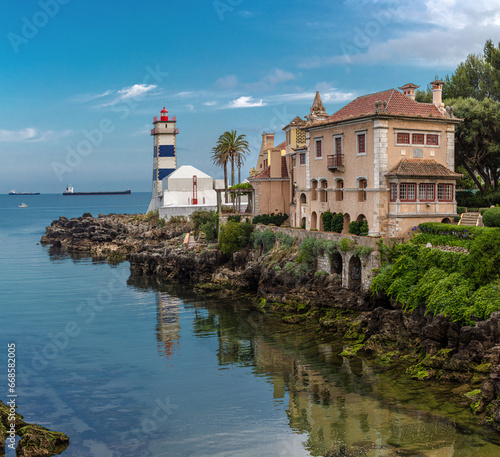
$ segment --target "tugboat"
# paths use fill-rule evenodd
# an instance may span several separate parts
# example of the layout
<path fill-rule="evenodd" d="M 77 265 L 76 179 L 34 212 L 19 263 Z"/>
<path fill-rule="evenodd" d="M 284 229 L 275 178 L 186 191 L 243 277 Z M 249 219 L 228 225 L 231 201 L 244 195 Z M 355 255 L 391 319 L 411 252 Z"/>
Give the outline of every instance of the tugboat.
<path fill-rule="evenodd" d="M 28 206 L 27 204 L 23 203 L 22 204 L 17 206 L 20 208 L 27 208 Z"/>
<path fill-rule="evenodd" d="M 86 196 L 93 195 L 126 195 L 131 194 L 131 190 L 119 191 L 115 191 L 93 192 L 74 192 L 73 186 L 68 185 L 63 192 L 63 195 L 67 196 L 76 195 L 88 195 Z"/>

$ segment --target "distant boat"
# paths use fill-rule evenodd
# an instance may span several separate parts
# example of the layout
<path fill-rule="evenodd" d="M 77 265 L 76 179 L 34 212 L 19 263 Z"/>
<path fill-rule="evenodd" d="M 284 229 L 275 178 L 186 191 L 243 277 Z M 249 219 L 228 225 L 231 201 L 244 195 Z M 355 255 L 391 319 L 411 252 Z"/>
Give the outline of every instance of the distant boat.
<path fill-rule="evenodd" d="M 9 193 L 9 195 L 40 195 L 40 193 L 32 193 L 26 192 L 16 193 L 16 191 L 15 190 L 11 190 Z"/>
<path fill-rule="evenodd" d="M 29 206 L 27 204 L 23 203 L 17 207 L 22 208 L 26 208 Z"/>
<path fill-rule="evenodd" d="M 63 195 L 67 196 L 76 195 L 126 195 L 131 194 L 131 190 L 119 191 L 87 192 L 74 192 L 74 191 L 73 187 L 69 186 L 68 185 L 64 191 L 63 190 Z"/>

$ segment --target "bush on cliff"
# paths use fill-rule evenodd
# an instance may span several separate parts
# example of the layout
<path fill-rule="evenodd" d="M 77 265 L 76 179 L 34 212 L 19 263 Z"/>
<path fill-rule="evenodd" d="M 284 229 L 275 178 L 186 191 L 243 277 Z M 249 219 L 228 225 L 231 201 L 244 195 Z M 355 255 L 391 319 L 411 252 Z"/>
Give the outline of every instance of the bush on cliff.
<path fill-rule="evenodd" d="M 341 233 L 343 229 L 343 213 L 338 213 L 334 214 L 327 210 L 322 216 L 323 226 L 324 231 L 329 232 Z"/>
<path fill-rule="evenodd" d="M 251 241 L 255 249 L 262 249 L 263 252 L 267 252 L 272 249 L 276 241 L 276 235 L 270 229 L 266 229 L 263 231 L 256 231 L 252 233 L 251 237 Z"/>
<path fill-rule="evenodd" d="M 217 215 L 215 211 L 195 211 L 191 216 L 191 221 L 193 222 L 194 228 L 193 226 L 194 234 L 195 238 L 197 238 L 202 227 L 202 225 L 212 222 L 217 218 L 218 221 Z"/>
<path fill-rule="evenodd" d="M 484 212 L 483 218 L 483 222 L 485 226 L 490 227 L 500 227 L 500 207 L 494 207 Z"/>
<path fill-rule="evenodd" d="M 372 291 L 383 292 L 403 305 L 404 309 L 413 310 L 422 304 L 426 305 L 428 311 L 434 315 L 443 314 L 462 324 L 473 325 L 475 318 L 486 319 L 491 313 L 500 309 L 500 230 L 483 228 L 473 233 L 476 238 L 470 237 L 470 254 L 444 251 L 410 243 L 395 246 L 390 261 L 380 269 L 372 284 Z M 462 236 L 463 232 L 459 232 L 456 237 Z M 435 235 L 440 237 L 445 235 Z"/>
<path fill-rule="evenodd" d="M 253 228 L 252 224 L 247 222 L 245 223 L 229 222 L 220 229 L 219 242 L 219 247 L 222 252 L 229 255 L 245 247 L 249 244 Z"/>

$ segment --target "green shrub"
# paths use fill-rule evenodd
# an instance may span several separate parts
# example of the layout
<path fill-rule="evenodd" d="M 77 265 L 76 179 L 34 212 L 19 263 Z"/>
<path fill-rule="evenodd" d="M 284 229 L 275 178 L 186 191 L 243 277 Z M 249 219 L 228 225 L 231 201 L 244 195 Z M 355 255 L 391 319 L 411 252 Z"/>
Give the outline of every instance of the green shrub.
<path fill-rule="evenodd" d="M 485 193 L 481 193 L 470 190 L 468 191 L 462 191 L 456 192 L 456 196 L 457 204 L 462 207 L 467 207 L 470 212 L 472 208 L 488 207 L 492 205 L 500 204 L 500 191 Z"/>
<path fill-rule="evenodd" d="M 292 237 L 288 235 L 280 233 L 276 233 L 276 241 L 280 243 L 279 244 L 288 248 L 292 247 L 298 239 L 296 237 Z"/>
<path fill-rule="evenodd" d="M 262 248 L 263 252 L 267 252 L 267 251 L 271 250 L 275 243 L 276 239 L 276 235 L 270 229 L 266 229 L 263 231 L 255 231 L 252 233 L 251 240 L 255 249 Z"/>
<path fill-rule="evenodd" d="M 187 223 L 187 221 L 186 216 L 180 215 L 178 216 L 171 216 L 168 221 L 169 224 L 178 224 Z"/>
<path fill-rule="evenodd" d="M 338 213 L 334 215 L 333 214 L 331 225 L 331 231 L 337 233 L 341 233 L 343 229 L 344 221 L 343 217 L 343 213 Z"/>
<path fill-rule="evenodd" d="M 312 237 L 308 237 L 303 240 L 299 246 L 299 255 L 297 259 L 297 263 L 309 265 L 310 268 L 315 269 L 317 264 L 317 257 L 321 255 L 325 252 L 326 246 L 326 242 L 322 239 L 316 239 Z"/>
<path fill-rule="evenodd" d="M 461 214 L 466 212 L 466 207 L 458 206 L 457 207 L 457 214 L 460 215 L 461 215 Z"/>
<path fill-rule="evenodd" d="M 350 239 L 346 238 L 342 238 L 339 243 L 339 249 L 343 251 L 344 253 L 350 251 L 354 246 L 354 241 Z"/>
<path fill-rule="evenodd" d="M 218 217 L 215 213 L 210 221 L 208 221 L 201 226 L 201 230 L 204 234 L 207 242 L 216 241 L 218 236 L 218 228 L 217 230 L 218 222 Z"/>
<path fill-rule="evenodd" d="M 483 218 L 483 222 L 486 227 L 500 227 L 500 207 L 494 207 L 484 212 Z"/>
<path fill-rule="evenodd" d="M 485 285 L 499 277 L 500 273 L 500 230 L 490 228 L 479 235 L 471 247 L 464 273 L 469 278 L 479 287 Z"/>
<path fill-rule="evenodd" d="M 367 236 L 368 234 L 368 222 L 366 221 L 354 221 L 349 224 L 349 233 L 354 235 L 361 236 Z"/>
<path fill-rule="evenodd" d="M 473 296 L 474 302 L 474 314 L 480 319 L 487 319 L 491 313 L 500 310 L 500 281 L 496 279 L 496 281 L 483 286 L 476 291 Z"/>
<path fill-rule="evenodd" d="M 202 225 L 212 221 L 217 217 L 217 222 L 218 220 L 217 213 L 214 211 L 207 211 L 199 210 L 201 211 L 196 211 L 191 215 L 191 219 L 193 223 L 194 236 L 197 238 L 199 234 Z"/>
<path fill-rule="evenodd" d="M 279 227 L 288 219 L 288 215 L 280 213 L 276 214 L 267 214 L 255 216 L 252 222 L 253 224 L 257 224 L 270 225 L 272 224 Z"/>
<path fill-rule="evenodd" d="M 249 244 L 253 228 L 252 224 L 246 223 L 228 222 L 225 226 L 221 227 L 219 238 L 219 246 L 221 251 L 225 254 L 231 254 L 245 247 Z"/>
<path fill-rule="evenodd" d="M 227 217 L 228 222 L 241 222 L 241 215 L 230 215 L 232 216 L 228 216 L 228 219 Z"/>
<path fill-rule="evenodd" d="M 330 211 L 326 211 L 326 212 L 322 214 L 322 218 L 324 231 L 329 232 L 333 231 L 332 230 L 332 223 L 333 215 Z"/>

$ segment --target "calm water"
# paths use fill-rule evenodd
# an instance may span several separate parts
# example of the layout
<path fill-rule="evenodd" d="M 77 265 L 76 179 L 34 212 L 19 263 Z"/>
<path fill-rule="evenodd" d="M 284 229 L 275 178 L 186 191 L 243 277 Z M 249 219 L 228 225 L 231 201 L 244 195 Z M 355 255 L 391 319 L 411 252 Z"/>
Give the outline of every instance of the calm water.
<path fill-rule="evenodd" d="M 491 457 L 500 455 L 496 436 L 474 427 L 468 408 L 450 405 L 447 400 L 455 395 L 450 388 L 439 390 L 379 373 L 363 361 L 347 361 L 338 356 L 342 348 L 337 342 L 301 334 L 249 310 L 244 303 L 209 301 L 193 295 L 189 289 L 154 289 L 141 281 L 129 278 L 128 262 L 114 267 L 87 259 L 74 260 L 37 244 L 47 224 L 60 216 L 75 217 L 83 213 L 144 212 L 149 202 L 149 193 L 127 196 L 69 197 L 50 195 L 26 197 L 0 196 L 0 255 L 2 347 L 13 341 L 17 346 L 19 410 L 25 419 L 68 434 L 72 443 L 63 456 L 119 457 L 156 456 L 189 457 L 321 456 L 335 450 L 337 456 L 352 455 L 382 456 L 395 455 L 439 457 L 472 456 Z M 3 377 L 0 398 L 5 401 L 7 393 Z M 0 356 L 0 364 L 6 365 L 6 349 Z M 30 206 L 24 210 L 16 207 L 23 201 Z"/>

